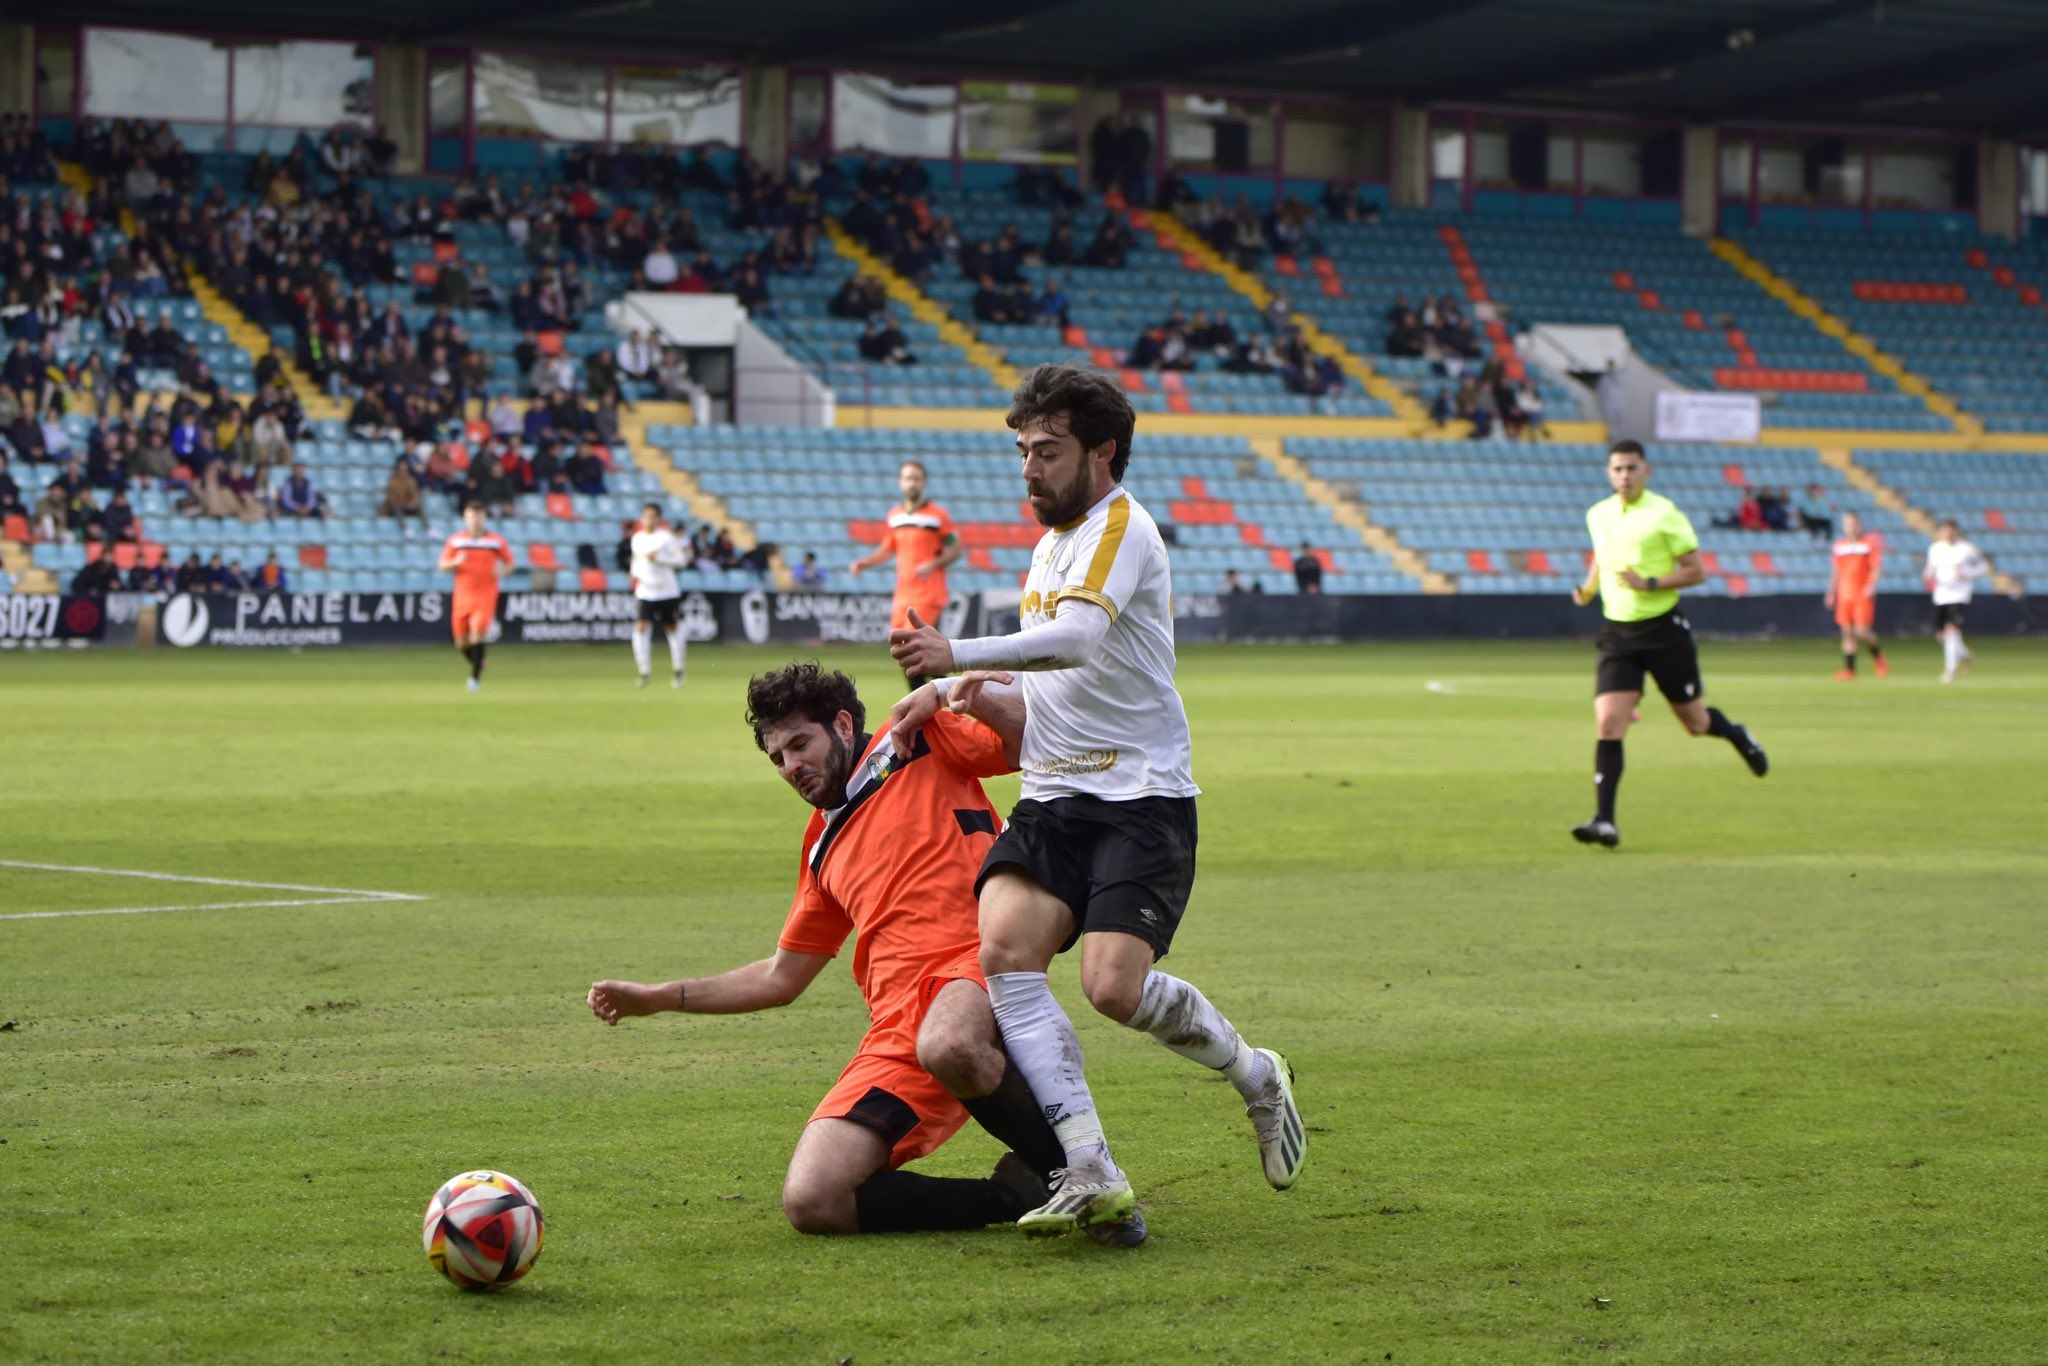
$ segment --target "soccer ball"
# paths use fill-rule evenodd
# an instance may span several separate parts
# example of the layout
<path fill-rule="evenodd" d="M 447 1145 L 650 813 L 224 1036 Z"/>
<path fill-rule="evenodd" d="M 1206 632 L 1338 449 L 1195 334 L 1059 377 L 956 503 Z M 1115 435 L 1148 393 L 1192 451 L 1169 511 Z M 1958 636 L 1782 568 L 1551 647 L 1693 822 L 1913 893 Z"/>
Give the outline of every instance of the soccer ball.
<path fill-rule="evenodd" d="M 519 1180 L 495 1170 L 473 1170 L 453 1177 L 436 1191 L 425 1212 L 422 1243 L 435 1269 L 464 1289 L 491 1290 L 516 1281 L 529 1270 L 543 1242 L 543 1213 L 531 1192 Z"/>

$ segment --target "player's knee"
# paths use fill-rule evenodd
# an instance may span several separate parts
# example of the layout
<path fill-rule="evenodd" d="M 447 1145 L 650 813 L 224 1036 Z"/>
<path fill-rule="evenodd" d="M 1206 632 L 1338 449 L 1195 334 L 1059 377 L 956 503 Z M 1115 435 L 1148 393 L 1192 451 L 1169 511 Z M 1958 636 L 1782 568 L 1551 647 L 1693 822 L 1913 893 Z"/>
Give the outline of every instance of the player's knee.
<path fill-rule="evenodd" d="M 833 1189 L 812 1181 L 791 1181 L 786 1183 L 782 1193 L 782 1205 L 786 1218 L 796 1232 L 812 1235 L 830 1235 L 857 1231 L 857 1217 L 852 1215 L 854 1204 L 851 1192 Z"/>
<path fill-rule="evenodd" d="M 951 1031 L 927 1031 L 918 1038 L 917 1053 L 919 1064 L 955 1096 L 976 1097 L 989 1094 L 1001 1083 L 1004 1057 L 998 1050 Z"/>
<path fill-rule="evenodd" d="M 1092 1005 L 1104 1016 L 1119 1023 L 1128 1022 L 1136 1014 L 1142 998 L 1144 983 L 1143 974 L 1134 977 L 1127 973 L 1108 971 L 1090 973 L 1083 969 L 1083 990 Z"/>

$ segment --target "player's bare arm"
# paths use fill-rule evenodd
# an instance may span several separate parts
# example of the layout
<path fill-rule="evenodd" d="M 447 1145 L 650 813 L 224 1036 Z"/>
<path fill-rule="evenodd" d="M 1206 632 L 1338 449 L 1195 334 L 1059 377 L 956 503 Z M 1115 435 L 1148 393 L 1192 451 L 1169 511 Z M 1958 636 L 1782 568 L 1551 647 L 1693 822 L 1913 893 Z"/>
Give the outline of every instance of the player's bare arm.
<path fill-rule="evenodd" d="M 649 984 L 610 980 L 593 983 L 586 998 L 594 1015 L 614 1026 L 622 1019 L 672 1011 L 714 1014 L 745 1013 L 787 1005 L 801 994 L 831 960 L 828 955 L 802 953 L 778 948 L 773 956 L 710 977 Z"/>
<path fill-rule="evenodd" d="M 893 551 L 886 543 L 867 556 L 852 561 L 848 567 L 849 574 L 857 577 L 867 569 L 875 567 L 887 560 Z"/>
<path fill-rule="evenodd" d="M 1688 588 L 1703 583 L 1708 576 L 1698 550 L 1677 556 L 1675 567 L 1665 574 L 1647 577 L 1639 575 L 1633 568 L 1622 569 L 1619 576 L 1630 588 L 1640 591 L 1653 591 Z"/>
<path fill-rule="evenodd" d="M 459 568 L 461 563 L 461 556 L 459 552 L 445 552 L 437 562 L 437 569 L 441 572 L 452 572 Z"/>
<path fill-rule="evenodd" d="M 1597 561 L 1589 558 L 1586 577 L 1582 583 L 1574 587 L 1571 594 L 1573 602 L 1580 606 L 1590 605 L 1598 596 L 1600 571 Z"/>
<path fill-rule="evenodd" d="M 928 577 L 933 573 L 941 571 L 959 560 L 963 553 L 963 549 L 957 538 L 948 540 L 938 555 L 915 568 L 915 575 L 920 578 Z"/>

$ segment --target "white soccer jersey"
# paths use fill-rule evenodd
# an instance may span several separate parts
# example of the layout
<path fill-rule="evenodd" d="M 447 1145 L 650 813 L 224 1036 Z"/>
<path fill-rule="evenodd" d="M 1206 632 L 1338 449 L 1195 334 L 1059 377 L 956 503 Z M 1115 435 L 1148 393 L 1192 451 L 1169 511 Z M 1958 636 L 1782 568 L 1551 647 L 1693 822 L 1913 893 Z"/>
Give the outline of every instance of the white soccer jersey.
<path fill-rule="evenodd" d="M 677 598 L 680 592 L 675 570 L 689 565 L 690 557 L 681 540 L 666 526 L 652 531 L 636 531 L 631 538 L 630 574 L 634 582 L 636 599 L 655 601 Z"/>
<path fill-rule="evenodd" d="M 1091 661 L 1078 668 L 1021 672 L 1027 715 L 1021 749 L 1022 797 L 1041 800 L 1078 794 L 1119 801 L 1151 796 L 1192 797 L 1199 792 L 1192 778 L 1190 734 L 1183 705 L 1174 685 L 1175 656 L 1169 563 L 1159 529 L 1146 511 L 1120 486 L 1069 527 L 1047 530 L 1035 548 L 1020 609 L 1023 629 L 1046 623 L 1068 602 L 1089 602 L 1108 612 L 1112 623 Z"/>
<path fill-rule="evenodd" d="M 1930 544 L 1923 570 L 1923 577 L 1932 581 L 1932 600 L 1937 605 L 1966 605 L 1972 600 L 1974 579 L 1990 572 L 1988 563 L 1974 544 L 1965 539 L 1959 539 L 1952 544 L 1938 540 Z"/>

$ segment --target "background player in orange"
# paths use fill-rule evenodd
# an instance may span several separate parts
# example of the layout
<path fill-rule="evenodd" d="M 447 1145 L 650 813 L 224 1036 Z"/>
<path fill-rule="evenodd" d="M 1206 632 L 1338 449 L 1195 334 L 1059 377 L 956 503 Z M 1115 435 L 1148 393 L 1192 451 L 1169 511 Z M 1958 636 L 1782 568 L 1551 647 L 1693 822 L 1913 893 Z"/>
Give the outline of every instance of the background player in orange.
<path fill-rule="evenodd" d="M 455 574 L 451 622 L 456 647 L 470 661 L 471 675 L 467 685 L 470 691 L 479 691 L 485 660 L 487 634 L 494 619 L 501 576 L 513 566 L 513 557 L 505 537 L 486 528 L 484 507 L 472 501 L 463 507 L 463 528 L 446 539 L 437 569 Z"/>
<path fill-rule="evenodd" d="M 748 723 L 779 775 L 815 809 L 804 833 L 796 892 L 773 956 L 714 976 L 650 985 L 607 979 L 590 987 L 589 1005 L 606 1022 L 658 1012 L 738 1013 L 785 1005 L 802 993 L 852 933 L 857 937 L 852 969 L 869 1009 L 871 1026 L 851 1061 L 813 1114 L 792 1156 L 783 1192 L 784 1213 L 799 1232 L 840 1233 L 969 1228 L 1010 1221 L 1045 1198 L 1045 1179 L 1065 1158 L 1029 1087 L 1004 1053 L 980 969 L 975 876 L 1001 822 L 978 779 L 1015 770 L 1023 713 L 1013 713 L 1002 734 L 966 717 L 943 712 L 902 735 L 865 733 L 865 710 L 850 679 L 807 661 L 750 680 Z M 898 1169 L 943 1144 L 970 1115 L 1011 1149 L 988 1179 L 937 1178 Z M 1124 1246 L 1143 1239 L 1143 1222 L 1134 1219 L 1097 1240 Z"/>
<path fill-rule="evenodd" d="M 1833 677 L 1838 681 L 1853 681 L 1857 675 L 1857 651 L 1859 641 L 1869 646 L 1876 676 L 1888 677 L 1888 665 L 1874 629 L 1875 596 L 1880 575 L 1882 545 L 1879 536 L 1865 533 L 1858 514 L 1848 511 L 1842 519 L 1842 534 L 1833 544 L 1832 573 L 1823 603 L 1833 610 L 1840 631 L 1844 665 Z"/>
<path fill-rule="evenodd" d="M 899 468 L 899 487 L 903 501 L 889 511 L 885 536 L 874 552 L 849 564 L 849 573 L 856 577 L 894 555 L 897 561 L 897 575 L 892 608 L 892 630 L 910 627 L 909 614 L 914 610 L 925 623 L 938 623 L 948 597 L 945 568 L 960 558 L 962 549 L 950 515 L 940 506 L 926 501 L 928 476 L 923 464 L 908 460 Z M 912 678 L 913 685 L 924 680 Z"/>

